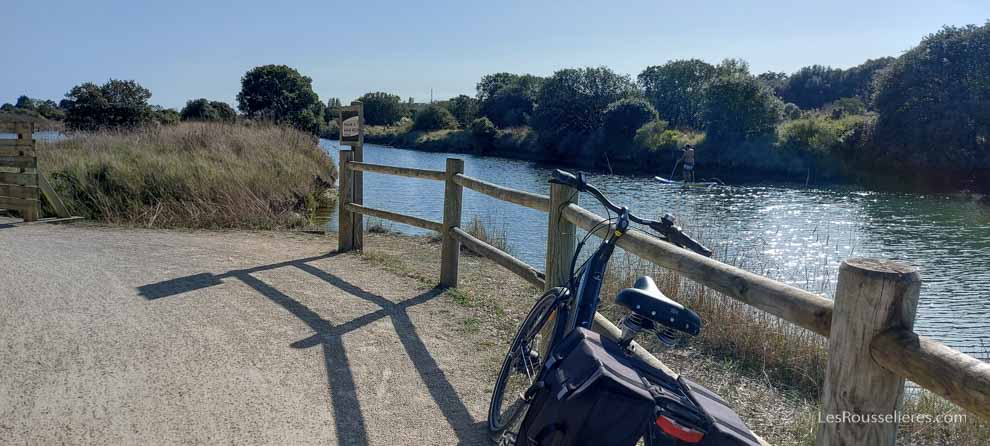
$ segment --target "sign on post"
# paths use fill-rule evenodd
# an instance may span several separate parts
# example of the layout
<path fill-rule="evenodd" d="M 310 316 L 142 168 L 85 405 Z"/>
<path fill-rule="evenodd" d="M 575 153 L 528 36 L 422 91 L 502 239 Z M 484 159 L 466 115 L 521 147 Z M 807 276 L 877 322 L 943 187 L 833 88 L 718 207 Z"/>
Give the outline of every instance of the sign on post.
<path fill-rule="evenodd" d="M 340 132 L 340 146 L 359 146 L 363 141 L 363 108 L 361 103 L 353 103 L 351 106 L 340 107 L 340 116 L 339 120 Z"/>

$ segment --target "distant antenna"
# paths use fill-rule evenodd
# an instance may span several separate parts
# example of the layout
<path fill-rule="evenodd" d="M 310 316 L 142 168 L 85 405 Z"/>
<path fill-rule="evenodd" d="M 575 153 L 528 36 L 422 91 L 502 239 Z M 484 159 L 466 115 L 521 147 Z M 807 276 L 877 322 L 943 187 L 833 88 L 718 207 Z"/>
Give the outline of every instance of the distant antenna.
<path fill-rule="evenodd" d="M 430 102 L 432 105 L 434 101 L 433 96 L 433 90 L 431 87 L 430 92 Z"/>

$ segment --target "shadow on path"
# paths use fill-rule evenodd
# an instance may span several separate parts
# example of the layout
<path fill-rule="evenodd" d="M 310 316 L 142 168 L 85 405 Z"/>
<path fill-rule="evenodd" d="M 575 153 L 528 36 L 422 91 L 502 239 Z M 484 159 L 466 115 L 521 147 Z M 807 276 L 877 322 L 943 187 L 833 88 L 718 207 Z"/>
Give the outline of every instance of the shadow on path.
<path fill-rule="evenodd" d="M 338 254 L 330 254 L 231 271 L 218 275 L 202 273 L 138 287 L 139 294 L 149 301 L 222 284 L 224 278 L 236 278 L 307 324 L 314 332 L 313 336 L 291 343 L 291 348 L 307 348 L 320 345 L 323 350 L 338 443 L 342 445 L 369 445 L 367 429 L 357 396 L 357 391 L 342 339 L 343 335 L 386 317 L 390 319 L 404 348 L 433 399 L 457 435 L 460 444 L 475 444 L 482 438 L 486 423 L 474 421 L 467 408 L 422 340 L 407 312 L 408 308 L 430 301 L 441 294 L 443 290 L 436 288 L 399 303 L 394 303 L 383 297 L 369 292 L 308 263 L 332 257 Z M 335 326 L 305 305 L 252 275 L 257 272 L 273 270 L 293 266 L 351 295 L 377 305 L 380 309 L 342 324 Z"/>

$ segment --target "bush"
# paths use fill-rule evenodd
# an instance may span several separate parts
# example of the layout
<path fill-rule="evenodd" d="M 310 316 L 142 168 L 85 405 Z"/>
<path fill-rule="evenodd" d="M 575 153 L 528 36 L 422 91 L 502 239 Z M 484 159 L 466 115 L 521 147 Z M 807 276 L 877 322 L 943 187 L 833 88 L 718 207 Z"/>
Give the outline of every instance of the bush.
<path fill-rule="evenodd" d="M 663 65 L 648 67 L 636 77 L 639 84 L 644 90 L 646 96 L 660 115 L 675 126 L 698 128 L 702 127 L 703 95 L 704 86 L 716 75 L 716 67 L 699 59 L 671 61 Z"/>
<path fill-rule="evenodd" d="M 496 126 L 501 128 L 527 125 L 536 105 L 536 100 L 545 79 L 528 74 L 520 75 L 502 72 L 483 76 L 477 86 L 479 109 L 479 114 L 489 118 Z"/>
<path fill-rule="evenodd" d="M 182 120 L 202 121 L 225 122 L 231 123 L 236 121 L 236 113 L 232 107 L 224 102 L 216 101 L 209 101 L 204 98 L 188 101 L 180 112 Z"/>
<path fill-rule="evenodd" d="M 387 126 L 392 125 L 399 121 L 404 115 L 406 111 L 399 96 L 383 92 L 371 92 L 363 95 L 358 99 L 363 103 L 364 113 L 364 120 L 367 125 L 383 125 Z"/>
<path fill-rule="evenodd" d="M 784 149 L 811 156 L 842 158 L 847 157 L 848 151 L 847 145 L 853 143 L 853 136 L 860 131 L 862 126 L 872 119 L 868 116 L 862 115 L 853 115 L 838 119 L 834 119 L 829 116 L 814 115 L 805 118 L 784 122 L 778 129 L 778 144 Z"/>
<path fill-rule="evenodd" d="M 457 126 L 457 121 L 447 109 L 436 105 L 432 105 L 417 113 L 413 125 L 413 129 L 423 131 L 429 131 L 449 129 L 455 129 Z"/>
<path fill-rule="evenodd" d="M 181 120 L 181 116 L 179 112 L 173 109 L 165 109 L 157 106 L 153 107 L 152 118 L 153 121 L 160 125 L 177 125 Z"/>
<path fill-rule="evenodd" d="M 456 119 L 459 126 L 466 128 L 477 116 L 479 108 L 478 101 L 471 97 L 464 95 L 460 95 L 447 101 L 446 107 Z"/>
<path fill-rule="evenodd" d="M 150 91 L 133 80 L 125 81 L 111 79 L 106 83 L 99 86 L 93 83 L 85 83 L 72 88 L 66 95 L 66 100 L 62 102 L 66 109 L 66 126 L 73 130 L 91 130 L 138 127 L 152 120 L 152 109 L 148 102 L 152 95 Z"/>
<path fill-rule="evenodd" d="M 328 193 L 336 178 L 336 168 L 312 135 L 291 128 L 262 125 L 248 126 L 227 124 L 186 122 L 166 127 L 146 127 L 129 132 L 109 131 L 84 134 L 48 143 L 40 143 L 38 153 L 54 186 L 74 214 L 103 222 L 154 227 L 215 228 L 278 228 L 305 224 L 304 216 L 316 206 L 332 204 L 334 196 Z"/>
<path fill-rule="evenodd" d="M 635 98 L 633 99 L 624 99 L 614 102 L 605 110 L 604 123 L 604 130 L 606 138 L 611 142 L 625 143 L 631 141 L 637 132 L 643 125 L 658 119 L 657 111 L 644 99 Z"/>
<path fill-rule="evenodd" d="M 877 143 L 882 144 L 886 153 L 879 154 L 887 160 L 907 165 L 953 168 L 990 167 L 990 88 L 987 81 L 990 77 L 990 22 L 982 26 L 947 27 L 923 40 L 920 44 L 903 55 L 878 75 L 874 103 L 879 115 L 876 131 Z"/>
<path fill-rule="evenodd" d="M 532 123 L 545 145 L 558 155 L 563 155 L 562 151 L 569 151 L 572 157 L 577 146 L 574 142 L 585 139 L 602 126 L 605 109 L 612 103 L 624 98 L 635 97 L 639 92 L 628 76 L 618 74 L 605 67 L 597 68 L 565 69 L 556 72 L 544 82 L 537 101 L 539 105 L 533 115 Z"/>
<path fill-rule="evenodd" d="M 798 119 L 802 117 L 802 112 L 800 108 L 796 104 L 792 103 L 786 103 L 782 110 L 784 118 L 790 120 Z"/>
<path fill-rule="evenodd" d="M 238 105 L 248 118 L 289 124 L 297 128 L 317 135 L 325 124 L 324 112 L 325 106 L 313 90 L 311 78 L 302 75 L 296 70 L 284 65 L 264 65 L 252 69 L 243 76 L 241 90 L 237 96 Z"/>
<path fill-rule="evenodd" d="M 486 117 L 481 117 L 472 121 L 470 125 L 470 131 L 473 137 L 481 141 L 491 142 L 497 134 L 497 129 L 493 123 Z"/>
<path fill-rule="evenodd" d="M 721 76 L 709 83 L 705 91 L 705 104 L 704 119 L 708 140 L 723 144 L 732 144 L 767 135 L 772 135 L 777 124 L 781 119 L 783 104 L 767 86 L 752 76 L 744 75 Z"/>

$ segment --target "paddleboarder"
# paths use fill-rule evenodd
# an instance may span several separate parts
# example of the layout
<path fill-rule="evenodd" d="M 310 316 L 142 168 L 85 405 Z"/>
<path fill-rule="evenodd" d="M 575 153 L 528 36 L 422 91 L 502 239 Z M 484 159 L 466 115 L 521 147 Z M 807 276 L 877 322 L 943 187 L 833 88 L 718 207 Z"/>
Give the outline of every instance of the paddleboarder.
<path fill-rule="evenodd" d="M 693 145 L 689 144 L 682 149 L 683 154 L 680 160 L 683 164 L 683 180 L 686 184 L 695 181 L 694 169 L 695 165 L 695 150 Z"/>

